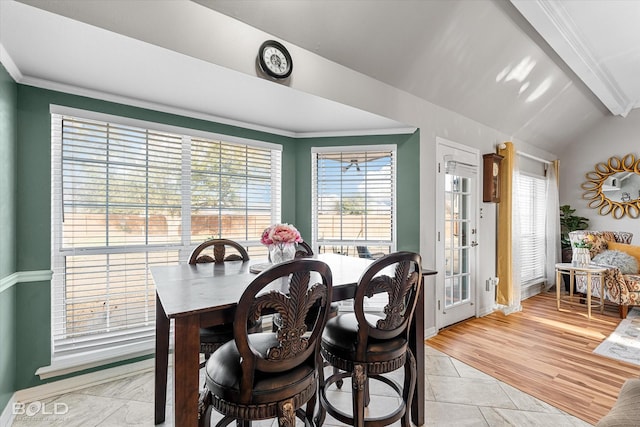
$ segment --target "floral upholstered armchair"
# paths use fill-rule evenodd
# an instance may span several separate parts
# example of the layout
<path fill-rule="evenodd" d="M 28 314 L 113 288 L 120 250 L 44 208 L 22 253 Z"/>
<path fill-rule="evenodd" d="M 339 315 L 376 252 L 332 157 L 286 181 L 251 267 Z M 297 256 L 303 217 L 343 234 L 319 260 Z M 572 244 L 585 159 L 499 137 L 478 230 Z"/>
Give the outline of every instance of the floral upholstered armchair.
<path fill-rule="evenodd" d="M 573 247 L 580 242 L 585 242 L 590 249 L 591 263 L 609 267 L 604 276 L 604 300 L 619 305 L 620 318 L 626 318 L 629 306 L 640 305 L 640 276 L 639 272 L 640 260 L 640 246 L 631 245 L 633 234 L 629 232 L 617 232 L 582 230 L 569 232 L 569 237 Z M 586 293 L 586 276 L 577 276 L 575 283 L 577 293 Z M 600 277 L 592 277 L 593 284 L 592 295 L 600 297 Z"/>

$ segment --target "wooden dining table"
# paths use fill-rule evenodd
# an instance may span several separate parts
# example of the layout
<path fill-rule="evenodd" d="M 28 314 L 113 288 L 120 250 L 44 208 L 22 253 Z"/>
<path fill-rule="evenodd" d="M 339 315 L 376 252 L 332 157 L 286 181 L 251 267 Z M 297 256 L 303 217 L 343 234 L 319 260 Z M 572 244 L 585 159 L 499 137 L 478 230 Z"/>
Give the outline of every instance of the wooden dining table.
<path fill-rule="evenodd" d="M 151 272 L 156 288 L 155 418 L 155 425 L 165 421 L 169 349 L 170 319 L 174 320 L 174 356 L 173 371 L 174 397 L 173 405 L 174 423 L 176 427 L 197 426 L 198 418 L 200 327 L 208 327 L 233 322 L 237 302 L 245 289 L 257 275 L 249 270 L 253 264 L 265 263 L 265 260 L 253 260 L 245 262 L 239 261 L 190 265 L 186 264 L 152 267 Z M 373 261 L 368 259 L 352 257 L 336 254 L 319 254 L 312 257 L 329 264 L 333 278 L 333 302 L 353 298 L 358 281 L 361 275 Z M 423 425 L 425 420 L 424 407 L 425 388 L 424 365 L 424 289 L 423 285 L 414 315 L 410 345 L 417 362 L 417 382 L 411 411 L 414 424 Z M 431 270 L 423 270 L 423 275 L 437 274 Z"/>

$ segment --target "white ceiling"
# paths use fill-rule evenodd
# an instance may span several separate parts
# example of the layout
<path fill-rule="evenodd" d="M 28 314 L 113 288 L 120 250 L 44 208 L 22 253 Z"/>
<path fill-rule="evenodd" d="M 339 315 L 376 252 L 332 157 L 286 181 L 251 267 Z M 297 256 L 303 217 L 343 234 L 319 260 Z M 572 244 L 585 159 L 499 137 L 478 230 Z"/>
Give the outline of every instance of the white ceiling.
<path fill-rule="evenodd" d="M 623 115 L 638 104 L 638 39 L 623 32 L 638 28 L 637 1 L 551 1 L 513 0 L 514 4 L 499 0 L 459 0 L 437 1 L 413 0 L 345 0 L 328 2 L 319 0 L 197 0 L 198 4 L 185 0 L 145 1 L 24 0 L 20 2 L 0 0 L 0 55 L 3 63 L 19 82 L 201 117 L 214 117 L 225 123 L 251 123 L 256 128 L 293 136 L 408 131 L 405 124 L 218 66 L 207 55 L 205 42 L 194 44 L 190 34 L 168 26 L 159 26 L 159 15 L 165 10 L 185 10 L 198 19 L 213 18 L 218 12 L 228 15 L 290 43 L 551 152 L 557 152 L 562 145 L 572 143 L 611 112 Z M 578 58 L 591 57 L 588 69 L 561 60 L 549 45 L 568 58 L 572 47 Z M 606 93 L 588 73 L 596 69 L 605 89 L 614 94 L 612 104 Z M 556 40 L 572 31 L 573 43 L 563 50 Z M 557 24 L 556 14 L 564 18 L 562 26 Z M 540 30 L 538 34 L 522 14 Z M 602 37 L 615 28 L 615 35 Z M 631 2 L 631 11 L 622 10 Z M 611 10 L 602 7 L 615 3 Z"/>
<path fill-rule="evenodd" d="M 551 1 L 511 0 L 518 9 L 571 68 L 579 76 L 607 107 L 615 115 L 626 116 L 631 109 L 640 107 L 640 81 L 638 77 L 640 69 L 640 2 L 632 0 L 582 1 Z"/>

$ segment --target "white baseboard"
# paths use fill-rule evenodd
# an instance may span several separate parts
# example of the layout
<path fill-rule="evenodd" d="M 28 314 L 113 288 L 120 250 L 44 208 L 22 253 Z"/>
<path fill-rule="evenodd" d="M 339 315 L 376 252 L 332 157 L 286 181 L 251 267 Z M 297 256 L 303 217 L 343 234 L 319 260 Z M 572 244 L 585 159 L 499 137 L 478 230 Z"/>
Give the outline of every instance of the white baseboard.
<path fill-rule="evenodd" d="M 437 331 L 434 326 L 429 328 L 425 328 L 424 333 L 424 339 L 427 339 L 433 337 L 437 335 Z"/>
<path fill-rule="evenodd" d="M 497 308 L 498 310 L 502 311 L 504 315 L 508 315 L 517 312 L 522 311 L 522 307 L 520 304 L 516 306 L 514 305 L 507 306 L 505 305 L 498 305 Z"/>
<path fill-rule="evenodd" d="M 531 297 L 536 295 L 539 294 L 544 291 L 544 283 L 536 283 L 538 284 L 531 285 L 523 288 L 521 292 L 521 299 L 524 300 Z"/>
<path fill-rule="evenodd" d="M 483 317 L 490 314 L 494 312 L 496 307 L 495 306 L 493 307 L 487 307 L 483 310 L 478 313 L 477 316 L 478 317 Z"/>
<path fill-rule="evenodd" d="M 155 358 L 140 361 L 76 376 L 17 391 L 14 394 L 14 402 L 30 402 L 42 400 L 51 397 L 75 391 L 88 387 L 128 377 L 129 376 L 153 370 L 155 366 Z"/>
<path fill-rule="evenodd" d="M 9 400 L 6 406 L 0 415 L 0 427 L 6 427 L 11 426 L 15 418 L 15 415 L 13 409 L 14 403 L 17 403 L 15 392 Z"/>

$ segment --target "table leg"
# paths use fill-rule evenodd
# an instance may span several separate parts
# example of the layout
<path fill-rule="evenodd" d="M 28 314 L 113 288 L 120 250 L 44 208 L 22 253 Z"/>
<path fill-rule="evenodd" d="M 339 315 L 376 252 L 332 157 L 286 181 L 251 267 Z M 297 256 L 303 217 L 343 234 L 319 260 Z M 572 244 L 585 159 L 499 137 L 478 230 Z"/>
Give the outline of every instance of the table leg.
<path fill-rule="evenodd" d="M 417 375 L 416 382 L 411 411 L 413 423 L 418 426 L 424 425 L 425 419 L 425 377 L 424 320 L 424 299 L 425 285 L 423 280 L 423 285 L 418 297 L 412 323 L 413 334 L 411 334 L 409 345 L 416 359 Z"/>
<path fill-rule="evenodd" d="M 556 290 L 557 306 L 557 310 L 560 310 L 560 303 L 561 295 L 560 286 L 562 279 L 562 275 L 560 271 L 561 270 L 556 269 Z"/>
<path fill-rule="evenodd" d="M 573 296 L 575 285 L 575 270 L 572 269 L 570 273 L 570 277 L 569 294 L 570 297 L 569 300 L 573 301 Z"/>
<path fill-rule="evenodd" d="M 591 285 L 592 287 L 591 278 L 591 272 L 587 270 L 587 312 L 589 320 L 591 317 L 591 298 L 592 292 Z"/>
<path fill-rule="evenodd" d="M 174 414 L 176 427 L 191 426 L 195 427 L 198 423 L 198 415 L 199 371 L 199 319 L 197 315 L 175 318 L 174 353 Z"/>
<path fill-rule="evenodd" d="M 156 296 L 156 322 L 155 327 L 156 331 L 155 338 L 155 390 L 154 394 L 155 412 L 154 421 L 156 425 L 165 422 L 166 412 L 167 374 L 168 364 L 169 338 L 170 322 L 157 295 Z"/>
<path fill-rule="evenodd" d="M 598 273 L 599 277 L 600 288 L 599 291 L 600 299 L 599 297 L 600 307 L 600 313 L 604 315 L 604 281 L 605 279 L 603 273 Z"/>

